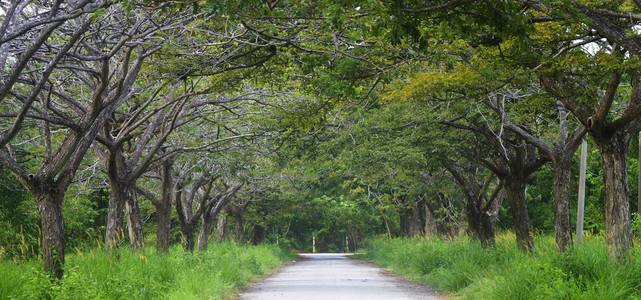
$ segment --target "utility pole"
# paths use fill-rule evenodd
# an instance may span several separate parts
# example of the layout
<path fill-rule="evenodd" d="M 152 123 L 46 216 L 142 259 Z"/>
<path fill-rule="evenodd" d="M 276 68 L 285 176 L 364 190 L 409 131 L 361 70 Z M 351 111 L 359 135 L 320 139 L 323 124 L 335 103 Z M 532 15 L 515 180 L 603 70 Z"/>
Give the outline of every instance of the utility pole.
<path fill-rule="evenodd" d="M 585 139 L 584 139 L 581 146 L 580 169 L 579 187 L 578 196 L 577 216 L 576 237 L 576 243 L 577 247 L 580 247 L 582 243 L 583 233 L 584 209 L 585 201 L 585 185 L 586 175 L 587 153 L 587 143 Z"/>
<path fill-rule="evenodd" d="M 641 130 L 639 133 L 639 147 L 638 153 L 639 151 L 638 162 L 638 167 L 639 171 L 638 176 L 638 208 L 637 212 L 641 217 L 641 167 L 639 167 L 641 164 Z"/>

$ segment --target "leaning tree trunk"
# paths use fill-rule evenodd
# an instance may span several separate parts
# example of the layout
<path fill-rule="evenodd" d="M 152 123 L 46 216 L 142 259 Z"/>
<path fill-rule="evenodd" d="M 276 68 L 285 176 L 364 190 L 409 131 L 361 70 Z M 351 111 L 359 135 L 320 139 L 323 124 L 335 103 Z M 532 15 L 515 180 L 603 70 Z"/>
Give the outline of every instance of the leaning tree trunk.
<path fill-rule="evenodd" d="M 568 153 L 559 153 L 554 160 L 554 199 L 553 203 L 554 209 L 554 219 L 555 237 L 558 253 L 563 253 L 572 248 L 573 247 L 570 208 L 570 190 L 572 154 Z"/>
<path fill-rule="evenodd" d="M 602 168 L 603 168 L 603 190 L 605 217 L 605 229 L 609 255 L 613 260 L 620 261 L 627 260 L 630 256 L 633 245 L 633 235 L 631 227 L 627 166 L 627 158 L 629 142 L 630 139 L 615 134 L 609 141 L 605 142 L 595 139 L 600 151 Z"/>
<path fill-rule="evenodd" d="M 37 204 L 41 220 L 42 242 L 42 247 L 43 251 L 42 256 L 45 271 L 55 278 L 60 280 L 63 275 L 63 268 L 65 261 L 65 241 L 63 215 L 62 207 L 63 199 L 63 195 L 44 193 L 34 194 Z"/>
<path fill-rule="evenodd" d="M 508 200 L 512 214 L 517 243 L 519 248 L 525 252 L 532 253 L 534 249 L 533 239 L 530 221 L 525 195 L 527 181 L 526 179 L 510 177 L 511 178 L 504 179 L 504 186 L 506 189 Z"/>
<path fill-rule="evenodd" d="M 135 194 L 132 188 L 128 188 L 131 192 L 125 203 L 126 210 L 127 214 L 127 223 L 129 234 L 130 242 L 130 246 L 133 248 L 144 247 L 144 238 L 142 228 L 142 220 L 140 215 L 140 211 L 137 199 Z"/>

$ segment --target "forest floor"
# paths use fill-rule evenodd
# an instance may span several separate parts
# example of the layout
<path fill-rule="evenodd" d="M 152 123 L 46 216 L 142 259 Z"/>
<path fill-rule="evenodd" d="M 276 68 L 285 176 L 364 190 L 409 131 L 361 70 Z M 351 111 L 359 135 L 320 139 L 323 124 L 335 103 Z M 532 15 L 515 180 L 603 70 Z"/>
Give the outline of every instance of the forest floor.
<path fill-rule="evenodd" d="M 251 285 L 246 292 L 239 295 L 240 299 L 366 299 L 442 299 L 436 292 L 407 280 L 396 274 L 377 267 L 373 264 L 362 260 L 352 259 L 347 254 L 302 254 L 300 259 L 295 263 L 282 268 L 273 275 L 260 282 Z"/>

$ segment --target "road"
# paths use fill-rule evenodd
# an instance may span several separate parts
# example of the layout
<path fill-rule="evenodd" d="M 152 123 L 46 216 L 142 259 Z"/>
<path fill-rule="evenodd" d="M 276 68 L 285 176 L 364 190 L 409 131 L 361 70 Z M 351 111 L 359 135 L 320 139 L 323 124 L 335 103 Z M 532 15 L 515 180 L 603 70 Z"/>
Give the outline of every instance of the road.
<path fill-rule="evenodd" d="M 414 284 L 364 261 L 352 259 L 343 254 L 303 254 L 301 259 L 296 262 L 281 269 L 275 274 L 262 281 L 250 286 L 247 291 L 239 295 L 239 299 L 303 299 L 307 300 L 314 299 L 328 299 L 332 300 L 347 299 L 383 299 L 387 300 L 396 299 L 439 299 L 436 292 L 430 290 L 426 287 Z"/>

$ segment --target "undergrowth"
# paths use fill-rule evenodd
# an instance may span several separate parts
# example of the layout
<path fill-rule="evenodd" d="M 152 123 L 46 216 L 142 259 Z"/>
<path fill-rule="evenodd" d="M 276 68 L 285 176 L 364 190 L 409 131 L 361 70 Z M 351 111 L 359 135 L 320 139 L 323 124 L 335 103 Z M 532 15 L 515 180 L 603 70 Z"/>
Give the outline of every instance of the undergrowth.
<path fill-rule="evenodd" d="M 557 254 L 553 237 L 546 235 L 535 238 L 535 252 L 532 256 L 517 250 L 514 233 L 501 233 L 497 237 L 495 246 L 484 250 L 479 243 L 472 242 L 465 238 L 451 240 L 435 239 L 374 239 L 367 242 L 367 251 L 362 257 L 400 273 L 406 274 L 409 278 L 426 284 L 437 290 L 452 292 L 457 298 L 466 299 L 641 299 L 641 249 L 635 249 L 636 256 L 628 262 L 613 264 L 609 262 L 605 242 L 601 236 L 585 236 L 583 246 L 563 255 Z"/>
<path fill-rule="evenodd" d="M 293 258 L 291 253 L 275 246 L 266 245 L 241 247 L 231 243 L 218 243 L 210 245 L 208 251 L 191 253 L 183 251 L 180 247 L 173 247 L 169 254 L 159 254 L 152 248 L 134 251 L 123 249 L 108 252 L 98 249 L 77 250 L 66 257 L 64 278 L 58 283 L 52 283 L 48 276 L 43 273 L 41 264 L 37 261 L 17 264 L 13 262 L 0 262 L 0 299 L 213 299 L 230 298 L 250 280 L 270 272 L 285 261 Z"/>

